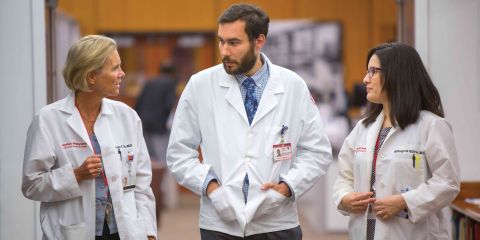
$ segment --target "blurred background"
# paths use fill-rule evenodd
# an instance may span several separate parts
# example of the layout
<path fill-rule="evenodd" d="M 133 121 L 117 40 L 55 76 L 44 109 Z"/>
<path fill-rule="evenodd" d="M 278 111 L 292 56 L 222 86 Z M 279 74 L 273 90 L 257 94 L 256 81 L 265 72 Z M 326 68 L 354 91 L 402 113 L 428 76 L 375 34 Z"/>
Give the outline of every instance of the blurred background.
<path fill-rule="evenodd" d="M 0 127 L 0 239 L 40 239 L 38 204 L 24 198 L 20 191 L 22 161 L 26 130 L 35 111 L 48 104 L 68 95 L 61 73 L 68 49 L 74 41 L 87 34 L 103 34 L 116 39 L 126 77 L 122 83 L 120 96 L 114 98 L 135 108 L 145 85 L 163 74 L 159 71 L 166 63 L 175 70 L 170 77 L 175 81 L 174 97 L 178 98 L 191 75 L 201 70 L 220 63 L 217 35 L 217 18 L 229 5 L 243 1 L 223 0 L 139 0 L 0 0 L 0 51 L 4 54 L 0 59 L 1 82 L 4 87 L 0 99 L 2 113 Z M 476 126 L 480 119 L 480 0 L 255 0 L 246 2 L 256 4 L 267 12 L 271 20 L 267 43 L 263 50 L 273 63 L 293 70 L 305 79 L 326 125 L 335 158 L 346 136 L 361 116 L 365 103 L 365 91 L 362 82 L 366 69 L 366 55 L 369 49 L 381 43 L 392 41 L 400 41 L 416 47 L 440 92 L 448 120 L 452 123 L 461 162 L 462 181 L 480 181 L 472 166 L 479 167 L 474 149 L 479 141 L 475 138 L 480 132 Z M 160 239 L 199 239 L 198 220 L 199 197 L 177 185 L 159 159 L 153 159 L 154 176 L 153 187 L 158 201 L 157 206 L 160 210 L 158 218 Z M 298 202 L 305 239 L 347 239 L 347 218 L 338 213 L 332 201 L 332 186 L 338 170 L 335 160 L 329 170 L 310 191 L 300 198 Z M 171 104 L 165 123 L 168 130 L 175 111 L 175 104 Z"/>
<path fill-rule="evenodd" d="M 352 1 L 321 0 L 317 1 L 265 1 L 249 1 L 259 6 L 267 12 L 272 20 L 266 44 L 263 50 L 273 63 L 289 68 L 303 77 L 309 86 L 324 119 L 335 153 L 339 150 L 346 135 L 359 116 L 365 98 L 361 82 L 365 66 L 365 54 L 369 48 L 380 43 L 397 40 L 397 14 L 400 4 L 394 0 Z M 61 69 L 69 46 L 82 35 L 100 33 L 114 38 L 118 43 L 123 68 L 127 75 L 122 85 L 122 90 L 118 99 L 134 107 L 145 83 L 159 75 L 158 68 L 165 60 L 171 62 L 176 70 L 174 77 L 177 81 L 177 98 L 192 74 L 219 63 L 218 44 L 216 34 L 218 26 L 216 21 L 221 12 L 236 1 L 116 1 L 103 0 L 99 1 L 58 1 L 58 5 L 50 10 L 52 47 L 56 57 L 52 63 L 52 68 Z M 162 198 L 159 225 L 161 235 L 168 239 L 198 239 L 198 197 L 178 186 L 167 172 L 154 180 L 160 180 L 161 188 L 156 191 L 157 198 Z M 332 193 L 330 187 L 337 172 L 331 171 L 321 179 L 311 191 L 300 199 L 299 204 L 304 231 L 311 232 L 311 237 L 305 239 L 317 239 L 330 233 L 345 233 L 347 218 L 340 215 L 330 201 Z M 52 69 L 53 88 L 50 96 L 53 100 L 64 97 L 68 92 L 58 71 Z M 406 18 L 412 18 L 412 1 L 403 3 L 402 8 L 410 7 Z M 185 229 L 177 228 L 187 223 L 192 225 Z M 186 232 L 193 232 L 195 237 L 185 236 Z M 176 216 L 173 222 L 170 214 Z M 154 174 L 159 175 L 159 171 L 154 170 Z"/>

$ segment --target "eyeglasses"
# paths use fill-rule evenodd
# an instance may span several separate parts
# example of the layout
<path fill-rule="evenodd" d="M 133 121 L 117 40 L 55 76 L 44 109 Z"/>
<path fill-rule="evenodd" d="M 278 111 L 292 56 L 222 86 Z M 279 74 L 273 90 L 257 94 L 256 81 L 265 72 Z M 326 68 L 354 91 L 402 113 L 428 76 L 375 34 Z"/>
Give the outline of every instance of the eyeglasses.
<path fill-rule="evenodd" d="M 375 73 L 382 71 L 382 69 L 377 67 L 371 67 L 367 69 L 367 72 L 369 79 L 372 79 Z"/>

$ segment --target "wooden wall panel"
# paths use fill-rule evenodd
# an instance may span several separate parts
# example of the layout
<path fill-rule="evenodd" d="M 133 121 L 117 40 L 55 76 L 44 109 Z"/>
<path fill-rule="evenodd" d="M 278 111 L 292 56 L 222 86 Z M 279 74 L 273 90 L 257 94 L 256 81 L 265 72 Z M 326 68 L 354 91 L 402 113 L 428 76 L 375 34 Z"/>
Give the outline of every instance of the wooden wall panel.
<path fill-rule="evenodd" d="M 194 64 L 194 71 L 197 72 L 212 66 L 210 63 L 212 62 L 212 56 L 215 56 L 215 53 L 218 52 L 217 49 L 217 45 L 215 45 L 214 41 L 208 41 L 207 43 L 206 41 L 204 47 L 195 49 L 195 52 L 194 57 L 195 55 Z M 213 64 L 217 64 L 220 62 L 216 62 Z"/>
<path fill-rule="evenodd" d="M 216 27 L 215 23 L 215 9 L 213 0 L 208 1 L 186 0 L 177 1 L 159 0 L 144 0 L 140 1 L 136 0 L 102 0 L 96 2 L 98 27 L 99 31 L 130 32 L 141 32 L 164 31 L 174 32 L 197 31 L 210 31 Z"/>
<path fill-rule="evenodd" d="M 83 0 L 79 1 L 69 0 L 63 0 L 65 1 L 60 0 L 58 3 L 58 9 L 63 12 L 77 20 L 79 23 L 82 34 L 93 34 L 97 33 L 97 30 L 95 14 L 95 0 Z"/>
<path fill-rule="evenodd" d="M 276 1 L 268 0 L 250 0 L 249 3 L 256 5 L 260 7 L 267 12 L 271 19 L 288 19 L 295 18 L 295 9 L 298 1 L 292 0 L 274 0 Z M 245 2 L 246 1 L 230 0 L 224 0 L 218 1 L 220 10 L 217 15 L 219 15 L 227 8 L 231 5 L 237 3 Z"/>
<path fill-rule="evenodd" d="M 140 49 L 130 48 L 126 48 L 122 49 L 118 50 L 122 61 L 121 66 L 123 70 L 126 74 L 129 74 L 136 71 L 138 63 L 137 58 L 138 50 Z"/>
<path fill-rule="evenodd" d="M 320 1 L 316 0 L 304 0 L 297 2 L 297 13 L 299 17 L 311 18 L 321 20 L 338 20 L 340 16 L 345 15 L 345 8 L 350 8 L 352 3 L 358 3 L 354 0 L 343 0 L 341 4 L 334 0 L 324 0 Z"/>
<path fill-rule="evenodd" d="M 387 41 L 395 41 L 396 37 L 397 13 L 396 1 L 374 0 L 372 12 L 373 22 L 373 28 L 374 28 L 372 32 L 373 36 L 372 43 L 370 43 L 374 46 L 383 43 Z"/>
<path fill-rule="evenodd" d="M 343 53 L 345 72 L 345 86 L 349 92 L 352 90 L 354 84 L 362 81 L 365 74 L 365 61 L 368 50 L 372 47 L 370 40 L 371 26 L 369 20 L 369 6 L 363 1 L 358 1 L 352 0 L 343 7 L 336 7 L 341 14 L 343 23 L 342 25 L 344 29 L 343 33 L 344 35 L 343 43 L 344 49 Z"/>
<path fill-rule="evenodd" d="M 215 34 L 217 30 L 217 19 L 221 12 L 233 3 L 242 2 L 235 0 L 173 0 L 85 0 L 79 1 L 67 0 L 59 2 L 59 8 L 72 16 L 79 21 L 83 34 L 107 32 L 210 32 Z M 272 20 L 292 18 L 308 18 L 318 20 L 330 20 L 339 21 L 343 28 L 343 36 L 342 40 L 345 82 L 345 86 L 349 92 L 354 83 L 361 82 L 365 72 L 365 58 L 368 50 L 379 43 L 396 39 L 396 1 L 392 0 L 265 0 L 251 0 L 250 2 L 263 8 L 270 16 Z M 212 44 L 216 60 L 219 60 L 216 42 Z M 205 65 L 196 59 L 196 66 Z"/>

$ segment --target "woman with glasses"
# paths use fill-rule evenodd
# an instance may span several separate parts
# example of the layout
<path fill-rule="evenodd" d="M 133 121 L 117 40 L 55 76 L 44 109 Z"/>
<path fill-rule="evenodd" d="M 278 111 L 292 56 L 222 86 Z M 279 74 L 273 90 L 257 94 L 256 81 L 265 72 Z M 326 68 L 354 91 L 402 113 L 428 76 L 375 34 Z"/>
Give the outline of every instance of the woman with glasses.
<path fill-rule="evenodd" d="M 456 197 L 460 187 L 458 160 L 451 127 L 445 119 L 439 93 L 430 78 L 415 48 L 399 43 L 386 43 L 371 49 L 367 58 L 367 73 L 363 80 L 366 88 L 369 104 L 365 116 L 355 127 L 346 139 L 338 156 L 340 171 L 334 187 L 334 201 L 340 212 L 350 216 L 349 233 L 351 239 L 450 239 L 449 231 L 450 227 L 449 219 L 445 216 L 446 206 Z"/>

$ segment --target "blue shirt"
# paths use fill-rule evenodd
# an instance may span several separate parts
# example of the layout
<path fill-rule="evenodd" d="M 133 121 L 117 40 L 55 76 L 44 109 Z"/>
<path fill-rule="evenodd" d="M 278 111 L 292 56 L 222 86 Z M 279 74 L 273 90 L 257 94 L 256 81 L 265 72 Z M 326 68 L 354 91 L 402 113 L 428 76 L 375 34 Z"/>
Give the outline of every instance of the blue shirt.
<path fill-rule="evenodd" d="M 105 218 L 107 215 L 107 223 L 109 228 L 110 234 L 117 233 L 118 231 L 116 223 L 113 208 L 112 206 L 111 210 L 111 214 L 106 215 L 107 200 L 111 207 L 111 198 L 107 196 L 109 196 L 109 190 L 107 185 L 106 187 L 103 176 L 104 171 L 102 170 L 103 173 L 95 178 L 95 199 L 96 213 L 95 236 L 102 236 Z M 90 137 L 91 142 L 96 154 L 101 154 L 101 149 L 98 141 L 94 133 Z"/>
<path fill-rule="evenodd" d="M 258 102 L 259 104 L 264 90 L 268 81 L 269 75 L 269 71 L 268 64 L 264 63 L 262 66 L 255 74 L 250 77 L 254 80 L 255 84 L 255 96 Z M 249 77 L 244 74 L 239 74 L 235 76 L 239 85 L 242 98 L 245 102 L 246 91 L 246 87 L 242 83 Z M 264 61 L 262 56 L 261 54 L 262 61 Z"/>

